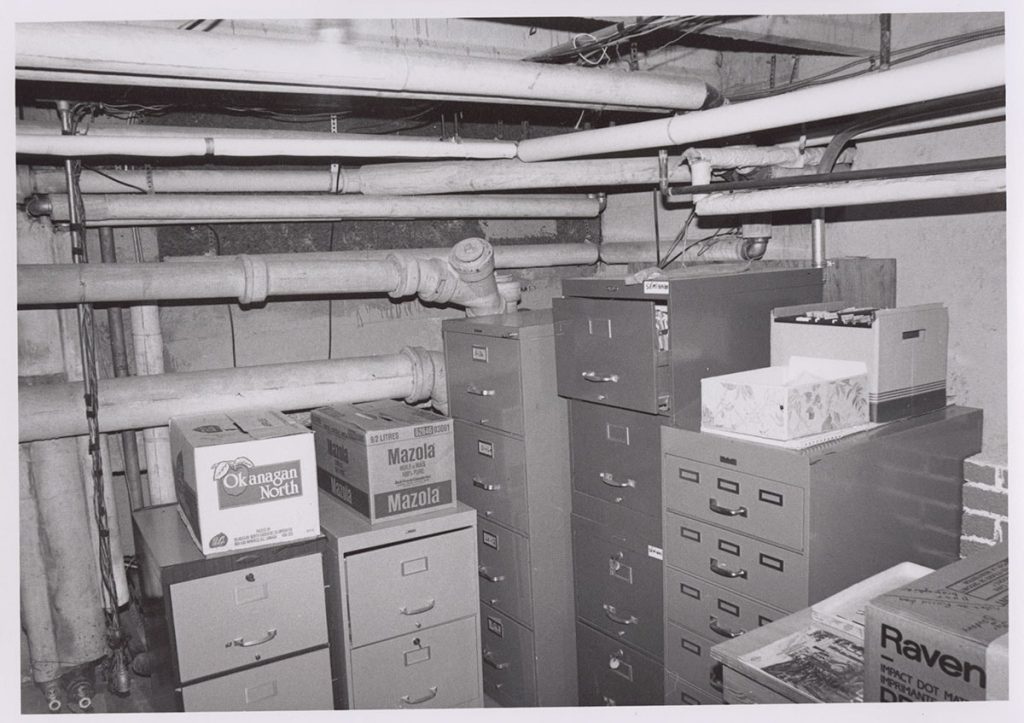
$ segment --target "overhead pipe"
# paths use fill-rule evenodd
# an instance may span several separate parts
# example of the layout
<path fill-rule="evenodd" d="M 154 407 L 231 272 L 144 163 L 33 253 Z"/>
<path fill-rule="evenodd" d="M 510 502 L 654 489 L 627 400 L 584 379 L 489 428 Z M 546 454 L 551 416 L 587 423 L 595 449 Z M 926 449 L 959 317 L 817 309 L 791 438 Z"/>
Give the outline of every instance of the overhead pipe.
<path fill-rule="evenodd" d="M 519 141 L 518 159 L 533 162 L 692 144 L 701 141 L 881 109 L 998 87 L 1005 84 L 1005 59 L 1004 44 L 993 46 L 893 69 L 885 72 L 851 78 L 769 97 L 673 117 Z"/>
<path fill-rule="evenodd" d="M 319 41 L 273 39 L 100 23 L 21 23 L 15 31 L 16 79 L 141 86 L 166 85 L 178 88 L 246 89 L 252 91 L 345 95 L 363 92 L 421 98 L 427 96 L 486 102 L 496 101 L 612 109 L 680 110 L 701 108 L 712 94 L 704 81 L 693 77 L 662 76 L 614 70 L 554 66 L 499 59 L 449 55 L 427 51 L 349 46 Z"/>
<path fill-rule="evenodd" d="M 208 157 L 306 157 L 333 158 L 388 157 L 413 158 L 513 158 L 516 151 L 516 142 L 471 140 L 451 141 L 403 136 L 369 136 L 347 137 L 342 134 L 319 133 L 304 137 L 263 137 L 251 132 L 245 135 L 218 132 L 203 137 L 192 134 L 186 136 L 137 134 L 131 135 L 106 135 L 99 133 L 84 135 L 61 135 L 19 132 L 16 138 L 16 154 L 78 158 L 93 156 L 119 156 L 155 158 Z"/>
<path fill-rule="evenodd" d="M 742 261 L 755 260 L 764 255 L 766 239 L 729 237 L 718 240 L 708 249 L 694 247 L 686 249 L 677 259 L 687 264 L 716 261 Z M 620 242 L 605 242 L 600 245 L 600 257 L 602 262 L 609 264 L 646 263 L 653 264 L 658 262 L 656 245 L 653 241 Z"/>
<path fill-rule="evenodd" d="M 755 191 L 711 193 L 695 204 L 698 215 L 726 215 L 893 202 L 957 197 L 1006 192 L 1005 168 L 988 170 L 915 177 L 871 180 L 860 180 L 785 188 L 774 188 Z"/>
<path fill-rule="evenodd" d="M 481 218 L 596 218 L 602 210 L 602 201 L 581 195 L 565 196 L 494 195 L 482 196 L 381 196 L 293 194 L 178 194 L 172 195 L 110 194 L 83 196 L 86 224 L 90 226 L 125 225 L 146 225 L 150 222 L 179 223 L 227 223 L 245 221 L 416 218 L 424 219 Z M 35 197 L 28 202 L 27 209 L 31 215 L 51 215 L 56 222 L 69 220 L 69 206 L 66 198 L 58 196 Z"/>
<path fill-rule="evenodd" d="M 1005 118 L 1005 107 L 999 107 L 945 116 L 937 118 L 892 125 L 864 131 L 857 135 L 858 140 L 866 140 L 876 138 L 884 138 L 940 128 L 996 120 Z M 827 146 L 835 136 L 831 134 L 785 142 L 777 145 L 787 147 L 806 147 Z"/>
<path fill-rule="evenodd" d="M 443 354 L 416 347 L 407 347 L 397 354 L 323 361 L 268 365 L 99 380 L 99 429 L 104 432 L 165 426 L 171 416 L 200 414 L 265 406 L 284 411 L 304 410 L 328 404 L 403 398 L 411 404 L 432 399 L 441 409 L 446 407 Z M 19 437 L 21 441 L 52 439 L 84 434 L 87 430 L 81 384 L 61 383 L 19 388 Z"/>
<path fill-rule="evenodd" d="M 505 312 L 494 278 L 494 262 L 492 246 L 483 239 L 467 238 L 453 246 L 446 260 L 389 255 L 384 261 L 306 260 L 303 254 L 266 259 L 261 255 L 241 255 L 235 263 L 170 262 L 130 264 L 40 264 L 18 265 L 19 304 L 28 306 L 57 304 L 236 298 L 243 304 L 260 304 L 269 296 L 316 295 L 338 293 L 379 292 L 398 298 L 417 295 L 423 300 L 442 304 L 451 303 L 466 307 L 469 316 Z"/>

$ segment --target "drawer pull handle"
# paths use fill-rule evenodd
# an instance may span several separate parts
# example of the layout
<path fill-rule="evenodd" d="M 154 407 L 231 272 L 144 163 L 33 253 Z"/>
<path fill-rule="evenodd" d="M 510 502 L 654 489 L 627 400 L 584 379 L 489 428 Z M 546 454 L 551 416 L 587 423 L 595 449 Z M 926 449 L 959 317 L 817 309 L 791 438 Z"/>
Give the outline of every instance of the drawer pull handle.
<path fill-rule="evenodd" d="M 606 695 L 602 695 L 603 701 L 606 706 L 617 706 L 616 701 L 612 698 Z"/>
<path fill-rule="evenodd" d="M 746 507 L 742 506 L 735 508 L 730 508 L 718 505 L 715 498 L 709 498 L 709 509 L 718 514 L 726 516 L 736 516 L 747 517 L 748 511 Z"/>
<path fill-rule="evenodd" d="M 710 558 L 710 571 L 723 577 L 732 578 L 747 578 L 747 572 L 745 569 L 733 570 L 718 562 L 716 558 Z"/>
<path fill-rule="evenodd" d="M 482 657 L 484 663 L 497 670 L 505 670 L 509 668 L 510 664 L 509 662 L 498 662 L 494 660 L 493 653 L 485 648 Z"/>
<path fill-rule="evenodd" d="M 585 371 L 580 374 L 584 379 L 591 382 L 608 383 L 616 383 L 620 380 L 618 374 L 602 375 L 594 371 Z"/>
<path fill-rule="evenodd" d="M 505 577 L 504 575 L 492 575 L 487 572 L 487 568 L 484 566 L 479 566 L 478 570 L 479 576 L 492 583 L 496 583 L 504 581 Z"/>
<path fill-rule="evenodd" d="M 435 600 L 430 598 L 429 602 L 420 608 L 410 609 L 404 606 L 400 608 L 400 612 L 402 615 L 413 616 L 427 612 L 434 608 L 435 604 Z"/>
<path fill-rule="evenodd" d="M 599 476 L 602 482 L 610 487 L 621 488 L 635 488 L 636 484 L 635 480 L 628 478 L 623 482 L 616 482 L 612 473 L 604 472 L 600 472 Z"/>
<path fill-rule="evenodd" d="M 710 616 L 709 629 L 719 635 L 729 638 L 734 638 L 742 635 L 745 631 L 741 630 L 735 631 L 719 625 L 718 620 L 716 616 Z"/>
<path fill-rule="evenodd" d="M 485 491 L 497 491 L 501 489 L 501 484 L 492 484 L 483 482 L 479 477 L 472 477 L 472 485 Z"/>
<path fill-rule="evenodd" d="M 480 389 L 474 385 L 470 385 L 466 387 L 466 392 L 469 394 L 483 397 L 494 396 L 496 392 L 494 389 Z"/>
<path fill-rule="evenodd" d="M 226 648 L 230 648 L 234 646 L 245 648 L 260 645 L 269 642 L 275 638 L 277 634 L 277 629 L 269 629 L 266 634 L 262 638 L 254 640 L 246 640 L 242 637 L 239 637 L 232 640 L 225 645 Z"/>
<path fill-rule="evenodd" d="M 621 625 L 627 625 L 636 624 L 640 621 L 635 616 L 631 615 L 627 618 L 620 617 L 616 608 L 612 605 L 605 603 L 604 602 L 603 607 L 606 617 L 615 622 Z"/>
<path fill-rule="evenodd" d="M 401 700 L 405 703 L 411 705 L 416 705 L 424 703 L 436 697 L 438 689 L 437 686 L 431 686 L 428 693 L 418 698 L 413 698 L 407 695 L 401 696 Z"/>

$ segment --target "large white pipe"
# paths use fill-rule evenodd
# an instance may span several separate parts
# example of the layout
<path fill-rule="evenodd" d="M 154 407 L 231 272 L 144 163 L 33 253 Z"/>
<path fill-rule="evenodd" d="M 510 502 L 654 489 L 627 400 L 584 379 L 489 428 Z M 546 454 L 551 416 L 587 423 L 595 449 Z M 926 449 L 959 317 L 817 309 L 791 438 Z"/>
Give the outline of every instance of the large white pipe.
<path fill-rule="evenodd" d="M 923 120 L 887 126 L 858 133 L 854 140 L 859 141 L 900 135 L 946 127 L 1001 119 L 1005 117 L 1005 107 L 999 107 Z M 807 148 L 828 145 L 835 135 L 824 135 L 782 143 L 778 145 L 788 147 L 803 147 Z"/>
<path fill-rule="evenodd" d="M 176 498 L 168 431 L 164 426 L 142 430 L 143 444 L 146 462 L 147 488 L 145 495 L 150 506 L 175 502 Z M 163 353 L 163 340 L 158 307 L 154 305 L 131 306 L 131 323 L 136 375 L 162 375 L 165 371 Z"/>
<path fill-rule="evenodd" d="M 652 148 L 667 148 L 701 141 L 881 109 L 998 87 L 1005 84 L 1005 45 L 1000 44 L 930 61 L 808 88 L 770 97 L 667 118 L 561 135 L 522 140 L 519 144 L 518 156 L 522 161 L 532 162 Z"/>
<path fill-rule="evenodd" d="M 695 208 L 699 215 L 727 215 L 894 202 L 956 197 L 1006 192 L 1005 168 L 990 170 L 917 177 L 855 181 L 763 190 L 713 193 L 698 201 Z"/>
<path fill-rule="evenodd" d="M 409 95 L 429 94 L 485 101 L 503 99 L 608 108 L 698 109 L 708 100 L 707 84 L 697 78 L 633 73 L 625 71 L 558 66 L 391 48 L 365 48 L 324 42 L 272 39 L 98 23 L 22 23 L 15 30 L 16 77 L 20 79 L 60 79 L 89 83 L 102 82 L 136 86 L 152 85 L 161 79 L 180 88 L 208 87 L 211 81 L 223 81 L 252 90 L 270 90 L 313 94 L 364 90 Z"/>
<path fill-rule="evenodd" d="M 424 158 L 512 158 L 516 147 L 514 142 L 466 140 L 455 142 L 428 138 L 371 136 L 358 138 L 322 133 L 319 138 L 288 138 L 242 137 L 220 134 L 204 137 L 185 137 L 137 135 L 48 135 L 30 133 L 16 135 L 16 152 L 20 154 L 72 158 L 95 156 L 164 157 L 304 157 L 339 158 L 381 157 Z"/>
<path fill-rule="evenodd" d="M 134 225 L 145 225 L 150 222 L 204 223 L 294 219 L 315 220 L 406 218 L 434 219 L 439 218 L 596 218 L 601 212 L 601 201 L 583 195 L 391 196 L 373 196 L 321 194 L 184 194 L 166 195 L 130 194 L 84 195 L 85 218 L 88 226 L 123 225 L 129 221 Z M 67 196 L 54 195 L 37 210 L 44 214 L 48 211 L 55 221 L 66 221 L 70 217 Z"/>
<path fill-rule="evenodd" d="M 326 404 L 403 398 L 410 402 L 422 401 L 443 390 L 443 358 L 441 354 L 416 348 L 407 348 L 398 354 L 324 361 L 256 366 L 239 368 L 104 379 L 98 383 L 99 417 L 101 432 L 165 426 L 170 417 L 258 407 L 268 407 L 286 411 L 306 410 Z M 81 383 L 60 383 L 19 388 L 19 440 L 24 441 L 53 439 L 86 433 L 86 420 Z"/>

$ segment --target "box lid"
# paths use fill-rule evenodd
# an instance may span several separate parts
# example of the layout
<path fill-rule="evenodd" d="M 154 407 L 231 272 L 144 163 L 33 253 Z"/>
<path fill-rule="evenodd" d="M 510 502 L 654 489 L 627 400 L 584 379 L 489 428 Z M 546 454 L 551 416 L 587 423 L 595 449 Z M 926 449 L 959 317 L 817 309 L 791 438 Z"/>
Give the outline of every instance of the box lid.
<path fill-rule="evenodd" d="M 197 448 L 310 433 L 308 429 L 281 412 L 265 409 L 248 409 L 241 410 L 172 418 L 169 423 L 181 431 L 188 443 Z"/>
<path fill-rule="evenodd" d="M 431 411 L 412 406 L 399 401 L 382 400 L 361 403 L 332 405 L 315 409 L 313 415 L 323 418 L 329 419 L 339 425 L 358 432 L 368 432 L 403 428 L 449 421 L 448 418 Z"/>
<path fill-rule="evenodd" d="M 1009 591 L 1009 572 L 1007 546 L 1003 543 L 946 566 L 913 582 L 872 599 L 870 605 L 875 608 L 897 613 L 904 618 L 942 629 L 960 637 L 986 646 L 1008 631 Z"/>

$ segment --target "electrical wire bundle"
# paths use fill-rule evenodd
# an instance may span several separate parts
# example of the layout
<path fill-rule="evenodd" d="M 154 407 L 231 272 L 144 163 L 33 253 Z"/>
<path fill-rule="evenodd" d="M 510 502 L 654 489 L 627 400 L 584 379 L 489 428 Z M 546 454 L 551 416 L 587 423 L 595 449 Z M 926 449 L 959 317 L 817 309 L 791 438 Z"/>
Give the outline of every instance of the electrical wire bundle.
<path fill-rule="evenodd" d="M 879 66 L 879 57 L 877 54 L 854 60 L 829 70 L 801 80 L 766 88 L 759 86 L 744 85 L 739 86 L 726 93 L 730 102 L 738 102 L 771 96 L 829 82 L 855 77 L 876 71 Z M 1004 35 L 1005 31 L 1004 27 L 999 26 L 937 39 L 890 51 L 890 65 L 894 66 L 931 54 L 965 44 Z"/>

